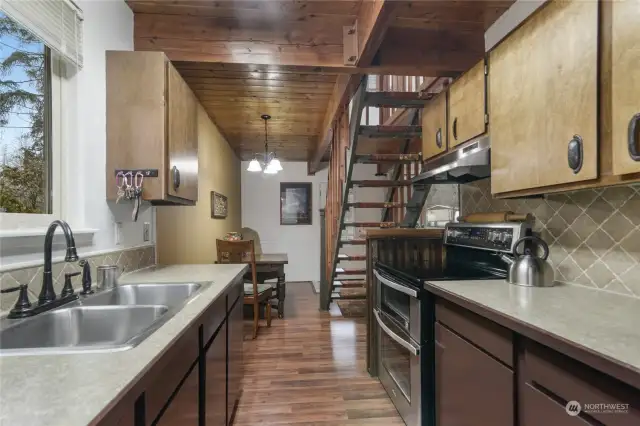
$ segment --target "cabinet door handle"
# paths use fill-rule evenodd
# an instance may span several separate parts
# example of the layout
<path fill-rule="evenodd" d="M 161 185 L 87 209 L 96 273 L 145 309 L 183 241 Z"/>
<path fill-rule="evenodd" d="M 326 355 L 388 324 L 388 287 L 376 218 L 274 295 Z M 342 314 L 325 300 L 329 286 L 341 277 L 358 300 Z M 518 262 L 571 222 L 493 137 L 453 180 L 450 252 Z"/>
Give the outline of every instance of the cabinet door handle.
<path fill-rule="evenodd" d="M 629 123 L 628 130 L 628 151 L 631 158 L 635 161 L 640 161 L 640 153 L 638 147 L 640 140 L 640 113 L 636 113 L 631 119 Z"/>
<path fill-rule="evenodd" d="M 173 189 L 176 190 L 180 187 L 181 182 L 179 169 L 175 166 L 173 166 L 172 171 L 172 179 Z"/>
<path fill-rule="evenodd" d="M 573 173 L 576 174 L 581 170 L 583 163 L 583 142 L 582 138 L 578 135 L 574 135 L 568 144 L 568 150 L 567 155 L 569 168 L 572 169 Z"/>
<path fill-rule="evenodd" d="M 452 131 L 454 139 L 458 140 L 457 139 L 457 118 L 458 117 L 454 118 L 452 126 Z"/>
<path fill-rule="evenodd" d="M 436 139 L 435 137 L 436 142 L 436 146 L 439 148 L 442 148 L 442 130 L 443 129 L 439 128 L 436 133 Z"/>

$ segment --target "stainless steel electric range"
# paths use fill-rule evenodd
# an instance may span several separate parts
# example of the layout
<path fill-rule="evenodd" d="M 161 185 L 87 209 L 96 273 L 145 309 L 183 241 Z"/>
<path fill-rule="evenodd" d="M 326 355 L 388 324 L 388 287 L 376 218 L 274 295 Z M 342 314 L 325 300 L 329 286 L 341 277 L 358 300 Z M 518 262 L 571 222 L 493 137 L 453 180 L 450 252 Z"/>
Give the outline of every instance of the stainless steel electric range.
<path fill-rule="evenodd" d="M 409 426 L 434 426 L 435 420 L 434 307 L 433 295 L 424 290 L 425 281 L 502 279 L 507 277 L 507 265 L 494 253 L 499 252 L 510 252 L 515 242 L 521 237 L 531 234 L 531 225 L 527 223 L 504 223 L 486 224 L 448 223 L 445 228 L 443 240 L 444 252 L 442 268 L 430 268 L 419 263 L 399 269 L 377 262 L 374 266 L 374 274 L 377 305 L 373 312 L 373 320 L 377 322 L 377 369 L 379 379 L 405 422 Z"/>

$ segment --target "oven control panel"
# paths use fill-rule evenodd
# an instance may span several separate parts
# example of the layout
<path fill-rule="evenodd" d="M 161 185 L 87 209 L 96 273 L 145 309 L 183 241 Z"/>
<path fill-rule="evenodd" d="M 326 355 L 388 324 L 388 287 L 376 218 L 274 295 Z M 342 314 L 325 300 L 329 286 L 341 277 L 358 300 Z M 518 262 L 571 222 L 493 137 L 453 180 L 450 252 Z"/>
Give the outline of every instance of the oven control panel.
<path fill-rule="evenodd" d="M 514 244 L 521 236 L 530 235 L 531 225 L 527 223 L 509 223 L 487 224 L 451 223 L 446 226 L 444 237 L 444 244 L 462 246 L 494 251 L 507 252 L 511 252 Z"/>

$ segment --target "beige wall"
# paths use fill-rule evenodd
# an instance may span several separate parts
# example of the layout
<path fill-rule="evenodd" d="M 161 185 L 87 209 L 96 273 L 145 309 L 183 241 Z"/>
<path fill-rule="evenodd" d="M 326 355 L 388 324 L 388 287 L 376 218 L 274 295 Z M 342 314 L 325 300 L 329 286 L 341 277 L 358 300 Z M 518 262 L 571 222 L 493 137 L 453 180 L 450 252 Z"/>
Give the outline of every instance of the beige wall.
<path fill-rule="evenodd" d="M 158 264 L 190 264 L 211 263 L 216 260 L 216 238 L 222 238 L 228 231 L 239 231 L 241 226 L 241 192 L 240 161 L 202 107 L 198 105 L 199 168 L 198 177 L 198 201 L 195 206 L 183 207 L 157 207 L 157 242 Z M 213 190 L 227 196 L 229 211 L 226 219 L 211 219 L 210 194 Z"/>

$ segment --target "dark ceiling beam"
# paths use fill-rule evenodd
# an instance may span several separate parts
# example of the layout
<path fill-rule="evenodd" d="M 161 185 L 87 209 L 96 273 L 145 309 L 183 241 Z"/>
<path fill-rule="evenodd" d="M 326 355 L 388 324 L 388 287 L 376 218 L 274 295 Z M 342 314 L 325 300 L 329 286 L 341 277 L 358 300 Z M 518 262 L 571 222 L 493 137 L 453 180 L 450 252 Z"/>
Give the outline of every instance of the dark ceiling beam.
<path fill-rule="evenodd" d="M 249 23 L 237 19 L 183 15 L 168 15 L 145 13 L 136 13 L 134 19 L 134 45 L 136 50 L 153 51 L 163 51 L 172 62 L 178 62 L 208 65 L 233 65 L 256 69 L 273 68 L 284 68 L 290 72 L 317 74 L 327 74 L 431 75 L 446 66 L 437 62 L 420 64 L 408 63 L 403 59 L 399 62 L 397 56 L 386 58 L 373 65 L 372 61 L 391 21 L 394 1 L 362 1 L 362 9 L 354 27 L 358 50 L 353 62 L 345 63 L 342 29 L 347 22 L 352 25 L 350 17 L 337 17 L 317 22 L 285 22 L 280 25 Z"/>
<path fill-rule="evenodd" d="M 393 27 L 388 30 L 375 59 L 382 64 L 392 64 L 399 67 L 404 67 L 412 65 L 422 68 L 427 66 L 433 70 L 433 74 L 425 74 L 430 76 L 447 77 L 454 76 L 467 70 L 483 58 L 485 53 L 483 33 L 456 32 L 445 30 Z"/>
<path fill-rule="evenodd" d="M 354 61 L 357 68 L 370 66 L 390 24 L 393 17 L 393 1 L 387 0 L 362 1 L 354 28 L 357 39 L 357 56 Z M 362 80 L 362 75 L 368 72 L 338 76 L 335 86 L 329 101 L 316 147 L 309 159 L 308 166 L 309 173 L 313 174 L 319 170 L 321 162 L 330 144 L 334 134 L 333 129 L 335 122 Z M 376 72 L 382 74 L 387 72 Z"/>

